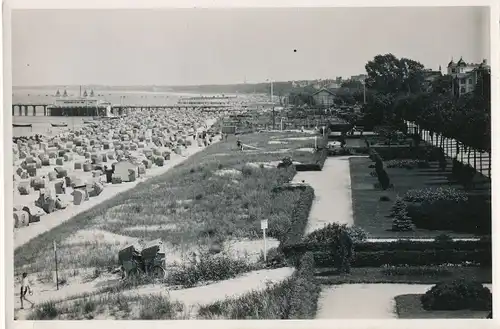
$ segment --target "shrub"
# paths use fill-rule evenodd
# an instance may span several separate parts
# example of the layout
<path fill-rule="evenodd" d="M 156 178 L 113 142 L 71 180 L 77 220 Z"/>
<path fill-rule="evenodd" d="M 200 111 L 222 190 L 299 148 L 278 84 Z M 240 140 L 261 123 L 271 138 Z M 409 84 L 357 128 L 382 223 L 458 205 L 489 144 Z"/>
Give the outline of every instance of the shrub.
<path fill-rule="evenodd" d="M 440 243 L 446 244 L 451 243 L 453 242 L 453 238 L 450 235 L 446 234 L 440 234 L 434 238 L 434 242 L 437 243 L 442 244 Z"/>
<path fill-rule="evenodd" d="M 28 318 L 30 320 L 52 320 L 56 318 L 59 314 L 59 312 L 55 304 L 55 302 L 49 301 L 36 306 L 36 309 L 32 312 Z"/>
<path fill-rule="evenodd" d="M 274 268 L 282 267 L 287 265 L 287 260 L 282 250 L 278 248 L 270 248 L 267 252 L 267 257 L 266 261 L 268 266 Z"/>
<path fill-rule="evenodd" d="M 408 215 L 407 204 L 398 196 L 397 199 L 391 210 L 391 216 L 394 217 L 392 225 L 392 230 L 400 232 L 409 231 L 413 231 L 414 227 L 413 223 L 411 219 Z"/>
<path fill-rule="evenodd" d="M 460 280 L 456 280 L 451 282 L 442 282 L 437 284 L 424 294 L 421 298 L 422 305 L 425 310 L 485 310 L 489 311 L 491 309 L 492 301 L 492 295 L 490 290 L 478 282 Z"/>
<path fill-rule="evenodd" d="M 353 241 L 347 229 L 347 225 L 340 225 L 336 223 L 331 223 L 321 229 L 315 231 L 305 237 L 304 242 L 309 243 L 327 243 L 331 245 L 331 249 L 327 251 L 331 253 L 331 257 L 335 259 L 337 266 L 341 272 L 350 272 L 350 265 L 353 255 Z"/>
<path fill-rule="evenodd" d="M 411 219 L 408 215 L 407 211 L 403 212 L 400 212 L 396 214 L 393 220 L 392 226 L 392 230 L 398 232 L 404 232 L 413 231 L 414 229 L 414 225 Z"/>
<path fill-rule="evenodd" d="M 391 200 L 390 197 L 386 196 L 381 196 L 379 199 L 379 201 L 384 202 L 389 202 Z"/>
<path fill-rule="evenodd" d="M 187 287 L 191 287 L 203 281 L 219 281 L 231 278 L 241 273 L 247 272 L 256 268 L 254 267 L 243 260 L 235 260 L 225 255 L 215 255 L 205 254 L 200 256 L 199 262 L 194 259 L 189 263 L 180 265 L 179 267 L 169 271 L 167 280 L 170 284 L 181 285 Z"/>
<path fill-rule="evenodd" d="M 398 213 L 407 211 L 407 204 L 401 197 L 397 196 L 396 199 L 396 200 L 391 209 L 391 211 L 390 215 L 393 217 L 397 215 Z"/>

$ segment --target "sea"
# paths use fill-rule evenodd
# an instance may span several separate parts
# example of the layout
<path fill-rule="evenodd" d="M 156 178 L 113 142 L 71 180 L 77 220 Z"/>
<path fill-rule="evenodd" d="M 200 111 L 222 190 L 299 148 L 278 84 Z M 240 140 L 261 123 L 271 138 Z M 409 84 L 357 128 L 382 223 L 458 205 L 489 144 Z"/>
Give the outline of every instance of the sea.
<path fill-rule="evenodd" d="M 77 129 L 84 125 L 84 121 L 92 120 L 88 117 L 58 117 L 44 116 L 43 107 L 38 107 L 34 116 L 32 106 L 28 110 L 28 116 L 23 115 L 19 115 L 19 109 L 16 107 L 14 115 L 12 117 L 12 123 L 19 124 L 32 124 L 32 127 L 12 127 L 12 133 L 13 137 L 26 136 L 31 136 L 37 134 L 41 134 L 47 136 L 52 136 L 69 129 Z M 218 94 L 183 93 L 177 92 L 160 92 L 148 91 L 112 90 L 114 91 L 94 89 L 94 98 L 110 102 L 114 105 L 167 105 L 176 105 L 180 97 L 209 96 L 214 96 Z M 55 102 L 57 89 L 51 90 L 44 88 L 14 88 L 12 95 L 12 103 L 29 104 L 52 104 Z M 80 89 L 67 89 L 68 97 L 77 97 L 80 93 Z M 67 123 L 67 127 L 52 127 L 50 123 L 59 124 Z M 61 94 L 65 90 L 59 90 Z M 86 91 L 90 94 L 90 89 Z"/>

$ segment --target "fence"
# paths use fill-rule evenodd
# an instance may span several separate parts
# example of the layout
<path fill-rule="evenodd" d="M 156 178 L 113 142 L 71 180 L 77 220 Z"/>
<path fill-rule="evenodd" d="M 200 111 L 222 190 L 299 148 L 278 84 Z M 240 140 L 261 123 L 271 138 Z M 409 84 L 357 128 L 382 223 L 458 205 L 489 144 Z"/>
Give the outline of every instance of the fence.
<path fill-rule="evenodd" d="M 422 129 L 420 135 L 421 138 L 427 143 L 437 147 L 441 147 L 446 155 L 452 158 L 457 158 L 457 160 L 464 164 L 468 164 L 478 172 L 491 179 L 491 154 L 487 152 L 482 152 L 470 147 L 467 148 L 467 152 L 465 152 L 464 147 L 459 147 L 459 143 L 454 139 L 445 137 L 438 133 L 431 134 L 429 131 Z M 419 126 L 412 122 L 406 121 L 409 132 L 418 133 L 419 131 Z"/>

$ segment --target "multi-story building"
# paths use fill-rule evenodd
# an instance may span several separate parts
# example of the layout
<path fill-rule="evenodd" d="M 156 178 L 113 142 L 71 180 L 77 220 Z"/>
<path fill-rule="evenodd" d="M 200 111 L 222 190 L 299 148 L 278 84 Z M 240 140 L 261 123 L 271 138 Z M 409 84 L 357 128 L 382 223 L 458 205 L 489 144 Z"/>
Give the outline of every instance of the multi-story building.
<path fill-rule="evenodd" d="M 480 68 L 490 68 L 485 59 L 481 64 L 467 63 L 461 58 L 456 64 L 452 59 L 449 63 L 447 69 L 447 74 L 452 76 L 453 80 L 453 86 L 452 91 L 454 95 L 461 96 L 465 94 L 473 91 L 477 83 L 479 75 Z"/>

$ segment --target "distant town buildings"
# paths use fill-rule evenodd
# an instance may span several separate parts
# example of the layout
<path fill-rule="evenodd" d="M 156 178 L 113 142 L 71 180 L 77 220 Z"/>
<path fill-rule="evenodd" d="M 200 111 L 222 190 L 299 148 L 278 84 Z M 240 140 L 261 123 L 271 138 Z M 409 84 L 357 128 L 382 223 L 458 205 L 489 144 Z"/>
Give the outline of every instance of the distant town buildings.
<path fill-rule="evenodd" d="M 368 75 L 364 74 L 359 74 L 361 75 L 355 75 L 351 76 L 349 80 L 356 81 L 360 81 L 358 82 L 364 83 L 366 78 L 368 78 Z"/>
<path fill-rule="evenodd" d="M 465 94 L 473 91 L 477 83 L 479 77 L 480 69 L 485 68 L 489 70 L 490 68 L 485 59 L 481 63 L 477 64 L 473 63 L 467 63 L 462 58 L 456 63 L 452 60 L 448 63 L 447 70 L 447 74 L 452 76 L 453 80 L 453 86 L 452 91 L 454 95 L 461 96 Z"/>
<path fill-rule="evenodd" d="M 333 105 L 334 105 L 335 96 L 336 96 L 334 92 L 326 88 L 322 88 L 313 94 L 312 97 L 315 105 L 321 107 L 329 107 Z"/>
<path fill-rule="evenodd" d="M 442 76 L 442 73 L 441 66 L 439 66 L 439 70 L 435 71 L 431 69 L 428 69 L 424 71 L 424 89 L 428 90 L 426 91 L 431 91 L 432 89 L 432 85 L 433 83 L 437 78 Z"/>

